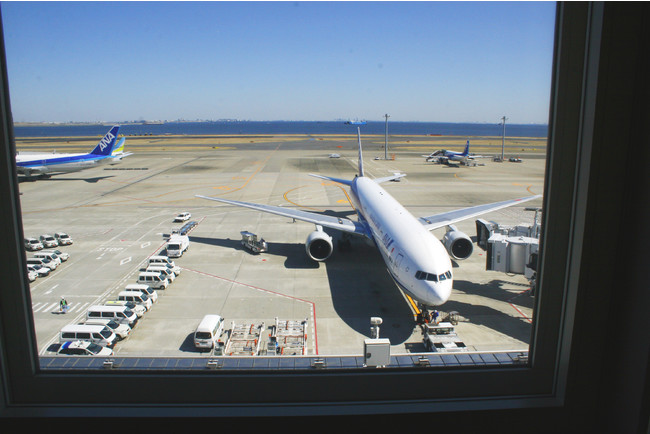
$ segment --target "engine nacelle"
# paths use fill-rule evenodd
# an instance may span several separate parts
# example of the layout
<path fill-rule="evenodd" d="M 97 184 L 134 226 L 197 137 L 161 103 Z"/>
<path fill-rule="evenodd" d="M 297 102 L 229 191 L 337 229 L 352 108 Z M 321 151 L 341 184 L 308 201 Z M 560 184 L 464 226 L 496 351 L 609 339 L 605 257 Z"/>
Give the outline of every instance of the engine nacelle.
<path fill-rule="evenodd" d="M 473 243 L 468 235 L 460 231 L 453 225 L 449 225 L 449 229 L 445 234 L 442 241 L 443 244 L 452 258 L 458 260 L 463 260 L 468 258 L 473 253 Z"/>
<path fill-rule="evenodd" d="M 306 241 L 306 251 L 309 257 L 314 260 L 319 262 L 324 261 L 329 258 L 329 257 L 333 251 L 333 245 L 332 238 L 319 227 L 316 228 L 318 229 L 309 234 Z"/>

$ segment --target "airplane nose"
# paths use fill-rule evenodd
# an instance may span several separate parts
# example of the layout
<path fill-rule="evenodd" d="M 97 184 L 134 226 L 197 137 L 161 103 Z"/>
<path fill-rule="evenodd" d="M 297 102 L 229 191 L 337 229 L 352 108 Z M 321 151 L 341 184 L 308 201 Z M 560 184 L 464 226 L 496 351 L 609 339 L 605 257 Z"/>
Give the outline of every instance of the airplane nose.
<path fill-rule="evenodd" d="M 435 305 L 435 306 L 444 304 L 449 298 L 451 294 L 453 284 L 451 279 L 443 282 L 430 283 L 428 290 L 428 300 L 430 305 Z"/>

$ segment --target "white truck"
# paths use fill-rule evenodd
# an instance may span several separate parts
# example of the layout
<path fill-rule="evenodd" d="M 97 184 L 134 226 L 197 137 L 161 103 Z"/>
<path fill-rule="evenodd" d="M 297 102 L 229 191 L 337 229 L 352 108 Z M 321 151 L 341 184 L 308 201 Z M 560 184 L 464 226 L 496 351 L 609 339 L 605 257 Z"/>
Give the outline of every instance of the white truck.
<path fill-rule="evenodd" d="M 168 257 L 181 257 L 185 251 L 189 248 L 189 237 L 186 235 L 172 234 L 167 242 L 166 249 Z"/>

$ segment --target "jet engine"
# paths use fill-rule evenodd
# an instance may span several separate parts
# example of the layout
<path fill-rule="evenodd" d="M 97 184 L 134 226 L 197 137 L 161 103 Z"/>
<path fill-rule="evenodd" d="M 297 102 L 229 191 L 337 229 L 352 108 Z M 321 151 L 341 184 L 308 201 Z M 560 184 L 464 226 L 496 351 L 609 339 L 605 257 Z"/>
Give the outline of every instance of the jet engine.
<path fill-rule="evenodd" d="M 469 236 L 456 228 L 455 226 L 449 224 L 448 230 L 445 234 L 442 241 L 443 244 L 452 258 L 458 260 L 463 260 L 468 258 L 473 253 L 473 244 Z"/>
<path fill-rule="evenodd" d="M 306 241 L 306 251 L 309 257 L 314 260 L 319 262 L 324 261 L 330 256 L 333 250 L 333 246 L 332 237 L 325 233 L 319 225 L 316 230 L 309 234 Z"/>

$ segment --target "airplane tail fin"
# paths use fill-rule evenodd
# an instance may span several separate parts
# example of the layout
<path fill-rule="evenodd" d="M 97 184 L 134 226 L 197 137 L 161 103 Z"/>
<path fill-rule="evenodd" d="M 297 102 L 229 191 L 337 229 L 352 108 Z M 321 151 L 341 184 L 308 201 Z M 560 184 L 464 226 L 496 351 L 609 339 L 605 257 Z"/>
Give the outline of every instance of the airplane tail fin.
<path fill-rule="evenodd" d="M 119 153 L 124 153 L 125 136 L 115 145 L 115 149 L 112 151 L 112 155 L 121 154 Z"/>
<path fill-rule="evenodd" d="M 469 138 L 467 141 L 462 155 L 465 156 L 469 155 L 469 148 L 470 144 L 469 143 Z"/>
<path fill-rule="evenodd" d="M 358 155 L 358 169 L 359 171 L 358 176 L 362 177 L 363 175 L 364 177 L 363 163 L 362 152 L 362 148 L 360 136 L 360 129 L 358 126 L 358 148 L 359 146 Z"/>
<path fill-rule="evenodd" d="M 97 145 L 90 154 L 97 155 L 106 156 L 111 155 L 116 141 L 117 136 L 120 126 L 117 125 L 112 127 L 110 131 L 101 139 Z"/>

